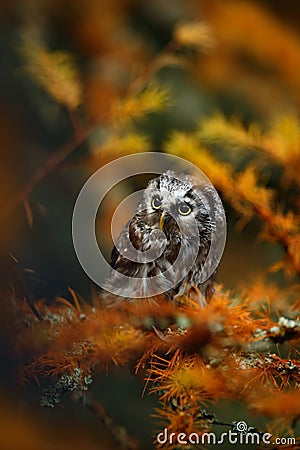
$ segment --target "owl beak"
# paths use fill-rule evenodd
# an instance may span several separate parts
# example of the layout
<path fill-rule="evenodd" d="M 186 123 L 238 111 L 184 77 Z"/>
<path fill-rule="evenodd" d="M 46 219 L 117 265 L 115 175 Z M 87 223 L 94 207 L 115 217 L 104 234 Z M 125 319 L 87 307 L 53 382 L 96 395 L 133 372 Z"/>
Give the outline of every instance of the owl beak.
<path fill-rule="evenodd" d="M 164 225 L 165 219 L 165 211 L 163 211 L 160 217 L 159 225 L 160 229 L 161 230 L 162 230 Z"/>

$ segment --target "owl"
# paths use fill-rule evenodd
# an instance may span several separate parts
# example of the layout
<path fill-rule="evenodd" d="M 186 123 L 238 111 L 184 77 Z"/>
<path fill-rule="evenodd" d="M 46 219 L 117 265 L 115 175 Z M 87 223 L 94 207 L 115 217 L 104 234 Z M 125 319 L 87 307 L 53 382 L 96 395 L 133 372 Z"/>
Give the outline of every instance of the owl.
<path fill-rule="evenodd" d="M 116 241 L 112 251 L 110 264 L 112 268 L 111 273 L 105 283 L 104 289 L 111 293 L 104 296 L 104 302 L 108 307 L 122 301 L 134 301 L 138 299 L 158 299 L 160 294 L 173 301 L 185 298 L 189 298 L 204 306 L 209 300 L 213 291 L 213 282 L 216 271 L 216 263 L 214 259 L 214 252 L 210 252 L 214 234 L 217 230 L 216 224 L 224 221 L 222 204 L 213 186 L 203 183 L 199 185 L 191 176 L 168 171 L 151 180 L 143 193 L 143 198 L 131 220 L 125 225 Z"/>

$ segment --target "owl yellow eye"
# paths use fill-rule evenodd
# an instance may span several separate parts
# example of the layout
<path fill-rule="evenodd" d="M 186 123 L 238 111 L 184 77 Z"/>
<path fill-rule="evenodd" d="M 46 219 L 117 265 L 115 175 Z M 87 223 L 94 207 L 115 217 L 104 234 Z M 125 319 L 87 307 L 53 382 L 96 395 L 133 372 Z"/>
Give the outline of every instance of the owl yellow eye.
<path fill-rule="evenodd" d="M 182 215 L 188 215 L 190 214 L 192 210 L 190 206 L 189 206 L 185 203 L 181 203 L 178 207 L 178 212 Z"/>
<path fill-rule="evenodd" d="M 160 209 L 161 205 L 161 203 L 162 203 L 160 198 L 156 197 L 152 200 L 151 204 L 154 210 L 155 209 Z"/>

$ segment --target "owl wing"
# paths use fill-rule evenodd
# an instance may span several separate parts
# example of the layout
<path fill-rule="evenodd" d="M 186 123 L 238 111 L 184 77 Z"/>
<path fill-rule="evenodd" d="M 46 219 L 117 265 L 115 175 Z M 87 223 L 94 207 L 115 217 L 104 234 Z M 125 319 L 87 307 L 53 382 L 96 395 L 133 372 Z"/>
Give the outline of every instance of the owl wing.
<path fill-rule="evenodd" d="M 122 273 L 122 271 L 128 269 L 128 265 L 132 262 L 126 258 L 123 254 L 119 252 L 118 248 L 126 252 L 126 248 L 130 239 L 130 232 L 132 228 L 132 224 L 134 221 L 135 217 L 125 225 L 121 231 L 117 239 L 117 248 L 115 244 L 111 253 L 110 262 L 111 267 L 116 270 L 120 269 Z"/>
<path fill-rule="evenodd" d="M 117 246 L 118 247 L 114 246 L 112 251 L 110 260 L 110 264 L 113 269 L 123 271 L 123 268 L 126 272 L 130 266 L 131 270 L 138 264 L 130 260 L 130 252 L 128 246 L 129 241 L 135 249 L 142 252 L 148 250 L 150 245 L 149 235 L 149 231 L 141 221 L 139 216 L 135 215 L 123 228 L 120 234 L 117 239 Z M 127 251 L 128 253 L 128 258 L 124 256 Z M 119 252 L 118 248 L 121 249 L 122 253 Z"/>
<path fill-rule="evenodd" d="M 110 266 L 115 269 L 116 269 L 118 265 L 118 261 L 120 254 L 115 245 L 111 253 L 110 262 Z"/>
<path fill-rule="evenodd" d="M 128 225 L 126 225 L 122 230 L 120 234 L 117 239 L 117 241 L 118 249 L 115 244 L 111 253 L 110 262 L 110 266 L 114 269 L 116 270 L 121 267 L 124 263 L 126 259 L 119 251 L 118 248 L 122 249 L 124 250 L 126 246 L 126 241 L 128 238 Z"/>

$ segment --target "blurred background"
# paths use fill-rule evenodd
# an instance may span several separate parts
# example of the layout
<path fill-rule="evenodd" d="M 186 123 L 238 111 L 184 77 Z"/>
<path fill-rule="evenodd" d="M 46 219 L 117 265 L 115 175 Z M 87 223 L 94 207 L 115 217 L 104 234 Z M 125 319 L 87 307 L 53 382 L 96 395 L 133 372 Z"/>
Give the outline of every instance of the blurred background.
<path fill-rule="evenodd" d="M 3 449 L 67 449 L 71 448 L 100 449 L 116 448 L 108 432 L 88 411 L 66 400 L 64 407 L 51 410 L 39 408 L 39 388 L 32 386 L 23 389 L 17 378 L 18 359 L 14 352 L 14 340 L 7 331 L 11 326 L 5 315 L 12 290 L 16 298 L 28 295 L 32 301 L 43 298 L 50 302 L 58 296 L 70 298 L 69 286 L 88 301 L 94 288 L 77 261 L 71 240 L 71 220 L 74 203 L 83 184 L 91 174 L 109 160 L 132 151 L 161 151 L 171 131 L 194 130 L 198 123 L 217 112 L 237 117 L 246 125 L 256 122 L 264 129 L 275 115 L 298 114 L 300 103 L 300 36 L 299 32 L 300 4 L 296 1 L 264 0 L 259 1 L 183 0 L 162 1 L 154 0 L 73 0 L 20 0 L 13 2 L 2 0 L 0 6 L 0 128 L 1 150 L 0 181 L 0 227 L 2 327 L 1 363 L 3 399 L 0 412 L 0 428 L 4 441 Z M 142 449 L 152 448 L 152 431 L 157 425 L 150 416 L 155 400 L 151 397 L 141 398 L 144 380 L 137 380 L 127 371 L 113 370 L 111 376 L 97 379 L 93 388 L 116 422 L 125 426 L 143 442 Z M 228 220 L 228 239 L 218 278 L 225 288 L 235 288 L 247 283 L 280 256 L 280 249 L 255 239 L 260 226 L 252 220 L 241 233 L 235 225 L 237 218 L 225 203 Z M 166 108 L 153 107 L 151 114 L 133 114 L 133 121 L 121 115 L 115 121 L 112 105 L 121 105 L 123 100 L 153 80 L 168 91 L 169 104 Z M 58 84 L 54 93 L 50 74 L 54 69 L 41 49 L 51 53 L 62 52 L 71 56 L 69 84 L 62 80 L 60 93 Z M 216 156 L 241 168 L 248 163 L 247 153 L 226 155 L 221 148 L 215 148 Z M 286 189 L 280 190 L 280 170 L 273 168 L 266 172 L 266 184 L 279 188 L 279 200 L 285 203 Z M 193 38 L 180 35 L 182 23 L 201 23 L 198 46 Z M 100 232 L 108 255 L 111 247 L 109 227 L 104 225 Z M 123 195 L 138 185 L 144 188 L 145 178 L 120 188 Z M 41 71 L 44 65 L 50 79 L 43 79 Z M 227 421 L 232 413 L 227 410 Z"/>

